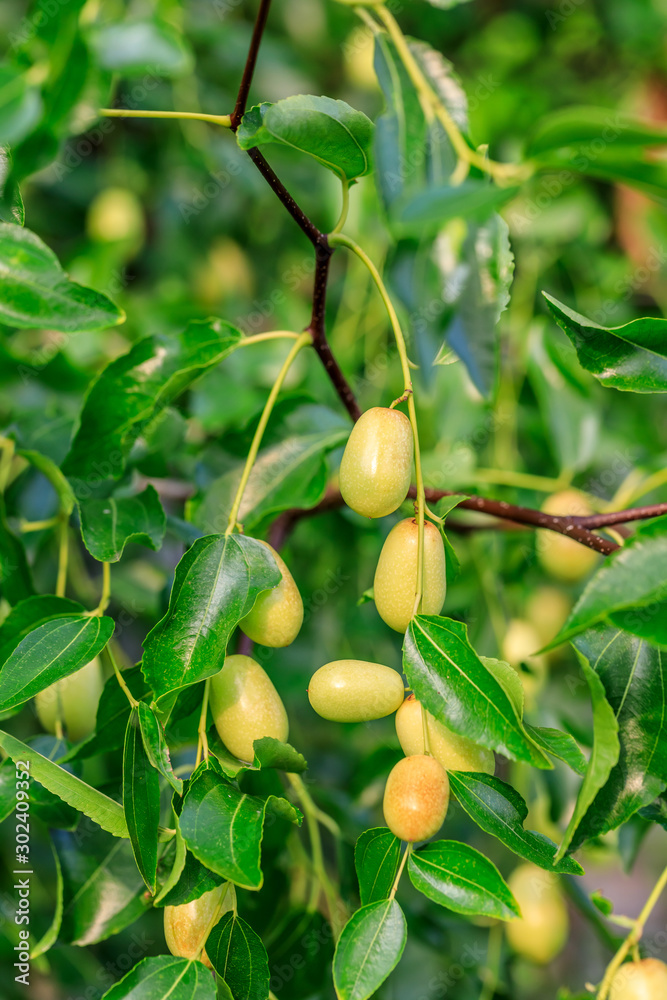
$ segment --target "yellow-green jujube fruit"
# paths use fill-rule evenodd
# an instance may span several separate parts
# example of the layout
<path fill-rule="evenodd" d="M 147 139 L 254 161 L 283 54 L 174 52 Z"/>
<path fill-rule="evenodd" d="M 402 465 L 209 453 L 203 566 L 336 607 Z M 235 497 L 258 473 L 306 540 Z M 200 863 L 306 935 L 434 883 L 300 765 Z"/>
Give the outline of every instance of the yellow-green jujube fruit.
<path fill-rule="evenodd" d="M 288 739 L 289 728 L 287 715 L 282 701 L 276 689 L 264 669 L 251 657 L 237 654 L 227 657 L 221 670 L 210 679 L 210 706 L 215 725 L 220 738 L 232 754 L 242 760 L 251 762 L 254 758 L 254 741 L 268 736 L 284 742 Z"/>
<path fill-rule="evenodd" d="M 449 802 L 449 781 L 442 765 L 433 756 L 413 755 L 404 758 L 397 763 L 389 774 L 384 792 L 383 807 L 385 822 L 394 835 L 400 839 L 409 842 L 428 840 L 438 832 L 444 822 Z"/>
<path fill-rule="evenodd" d="M 567 941 L 569 926 L 567 909 L 556 876 L 530 863 L 526 863 L 517 867 L 508 878 L 508 885 L 521 909 L 521 918 L 506 923 L 506 933 L 509 944 L 516 953 L 538 964 L 545 965 L 552 961 L 560 952 Z"/>
<path fill-rule="evenodd" d="M 374 407 L 364 412 L 354 426 L 347 443 L 340 466 L 339 483 L 342 496 L 346 504 L 358 514 L 372 518 L 382 517 L 395 511 L 405 499 L 410 485 L 413 453 L 413 435 L 409 420 L 402 411 L 381 407 Z"/>
<path fill-rule="evenodd" d="M 637 962 L 632 962 L 622 965 L 617 971 L 612 981 L 609 1000 L 665 1000 L 667 996 L 667 965 L 658 959 L 652 958 L 646 958 Z"/>
<path fill-rule="evenodd" d="M 504 690 L 514 707 L 519 718 L 523 718 L 524 702 L 524 690 L 522 682 L 517 670 L 505 661 L 495 658 L 480 656 L 482 661 Z"/>
<path fill-rule="evenodd" d="M 418 525 L 414 519 L 408 518 L 399 522 L 388 535 L 380 554 L 374 578 L 374 599 L 378 612 L 387 625 L 404 634 L 413 615 L 417 589 L 418 545 Z M 443 608 L 446 591 L 446 573 L 444 544 L 439 530 L 430 522 L 424 524 L 424 556 L 422 596 L 418 613 L 426 615 L 438 615 Z"/>
<path fill-rule="evenodd" d="M 385 717 L 398 709 L 404 699 L 404 684 L 402 676 L 394 669 L 379 663 L 351 659 L 344 659 L 327 663 L 316 671 L 309 684 L 308 695 L 311 705 L 318 714 L 328 720 L 342 722 L 355 722 L 370 721 Z"/>
<path fill-rule="evenodd" d="M 135 194 L 129 189 L 117 187 L 110 187 L 99 193 L 94 199 L 89 207 L 86 222 L 86 227 L 89 237 L 98 242 L 105 243 L 125 241 L 140 242 L 143 238 L 145 224 L 142 206 Z"/>
<path fill-rule="evenodd" d="M 552 577 L 567 583 L 575 583 L 593 571 L 600 563 L 599 553 L 557 532 L 541 529 L 536 532 L 537 555 L 540 564 Z M 541 508 L 544 513 L 555 515 L 588 516 L 593 512 L 585 497 L 577 490 L 569 489 L 557 493 L 547 498 Z"/>
<path fill-rule="evenodd" d="M 74 673 L 54 683 L 35 696 L 35 705 L 38 717 L 45 730 L 55 734 L 59 718 L 69 741 L 77 742 L 89 736 L 95 730 L 97 706 L 104 686 L 102 670 L 99 658 L 95 658 Z"/>
<path fill-rule="evenodd" d="M 426 720 L 430 753 L 446 770 L 483 772 L 492 775 L 495 770 L 495 759 L 493 751 L 479 745 L 467 738 L 456 733 L 434 718 L 430 713 L 426 712 Z M 424 726 L 422 716 L 422 704 L 411 694 L 402 704 L 396 714 L 395 722 L 397 735 L 402 749 L 406 756 L 423 755 L 425 751 L 424 744 Z"/>
<path fill-rule="evenodd" d="M 275 559 L 282 576 L 281 580 L 275 588 L 260 593 L 251 611 L 239 622 L 239 627 L 253 642 L 270 647 L 284 647 L 290 645 L 296 638 L 303 622 L 304 611 L 301 596 L 289 569 L 278 553 L 268 543 L 263 542 Z"/>
<path fill-rule="evenodd" d="M 228 883 L 224 883 L 192 901 L 181 905 L 164 907 L 163 925 L 166 944 L 172 955 L 192 960 L 198 957 L 211 969 L 211 964 L 205 951 L 200 952 L 211 930 L 225 911 L 233 906 L 233 901 L 229 899 L 230 888 Z"/>
<path fill-rule="evenodd" d="M 569 616 L 572 605 L 571 599 L 561 588 L 545 585 L 536 589 L 528 598 L 525 605 L 525 616 L 538 634 L 541 646 L 547 645 L 561 630 Z"/>

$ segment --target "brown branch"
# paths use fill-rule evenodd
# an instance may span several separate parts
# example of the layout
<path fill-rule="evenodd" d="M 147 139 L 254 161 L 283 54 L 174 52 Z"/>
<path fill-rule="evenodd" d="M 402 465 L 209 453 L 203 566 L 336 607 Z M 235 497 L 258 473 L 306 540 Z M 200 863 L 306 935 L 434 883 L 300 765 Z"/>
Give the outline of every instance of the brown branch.
<path fill-rule="evenodd" d="M 249 93 L 260 47 L 268 16 L 271 0 L 260 0 L 260 4 L 256 19 L 244 69 L 241 80 L 234 109 L 230 117 L 232 131 L 236 131 L 245 112 Z"/>
<path fill-rule="evenodd" d="M 257 148 L 248 149 L 248 154 L 284 206 L 308 238 L 315 248 L 326 243 L 326 237 L 314 224 L 298 205 L 274 172 L 264 157 Z"/>
<path fill-rule="evenodd" d="M 585 516 L 573 517 L 572 520 L 578 524 L 590 528 L 601 528 L 606 526 L 621 525 L 633 521 L 642 520 L 667 515 L 667 503 L 650 505 L 613 512 L 602 513 Z"/>

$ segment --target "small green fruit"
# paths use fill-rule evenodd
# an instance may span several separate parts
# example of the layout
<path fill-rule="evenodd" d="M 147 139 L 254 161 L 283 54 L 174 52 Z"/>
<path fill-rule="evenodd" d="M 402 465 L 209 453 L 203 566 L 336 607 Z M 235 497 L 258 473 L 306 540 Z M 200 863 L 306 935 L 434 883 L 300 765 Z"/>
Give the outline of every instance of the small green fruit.
<path fill-rule="evenodd" d="M 428 840 L 441 828 L 447 812 L 449 800 L 449 783 L 446 772 L 434 757 L 423 755 L 413 755 L 400 760 L 390 772 L 385 789 L 383 807 L 385 822 L 394 835 L 400 839 L 409 842 Z"/>
<path fill-rule="evenodd" d="M 538 964 L 548 964 L 560 953 L 567 940 L 569 925 L 568 914 L 558 882 L 558 877 L 534 865 L 527 863 L 516 868 L 509 877 L 508 884 L 520 908 L 522 917 L 506 924 L 507 941 L 515 952 Z"/>
<path fill-rule="evenodd" d="M 287 741 L 289 729 L 287 715 L 281 699 L 269 677 L 260 665 L 251 657 L 243 655 L 233 655 L 227 657 L 221 670 L 211 678 L 210 691 L 210 703 L 212 715 L 220 738 L 232 754 L 241 760 L 251 762 L 254 758 L 254 741 L 266 737 L 271 737 L 283 742 Z"/>
<path fill-rule="evenodd" d="M 413 437 L 409 419 L 399 410 L 380 407 L 375 407 L 362 414 L 352 430 L 341 461 L 339 477 L 341 493 L 347 505 L 361 515 L 372 518 L 388 515 L 397 509 L 406 497 L 410 484 L 413 450 Z"/>
<path fill-rule="evenodd" d="M 253 642 L 270 647 L 284 647 L 290 645 L 298 635 L 303 621 L 304 610 L 300 593 L 288 568 L 278 553 L 268 543 L 263 542 L 272 554 L 282 575 L 282 579 L 274 589 L 260 593 L 252 609 L 239 623 L 239 627 Z"/>
<path fill-rule="evenodd" d="M 97 195 L 90 205 L 86 221 L 87 232 L 91 239 L 101 243 L 128 241 L 140 243 L 143 239 L 144 229 L 144 216 L 142 206 L 135 194 L 131 190 L 124 188 L 112 187 L 104 190 Z"/>
<path fill-rule="evenodd" d="M 74 673 L 54 683 L 35 696 L 35 706 L 39 720 L 46 731 L 55 734 L 57 721 L 59 718 L 70 742 L 78 742 L 89 736 L 95 730 L 97 706 L 104 686 L 101 665 L 98 656 Z"/>
<path fill-rule="evenodd" d="M 592 572 L 600 564 L 599 553 L 559 533 L 542 529 L 536 533 L 537 553 L 538 559 L 544 569 L 553 577 L 567 583 L 575 583 Z M 593 512 L 584 496 L 576 490 L 569 489 L 557 493 L 547 498 L 541 509 L 545 513 L 554 515 L 587 516 Z"/>
<path fill-rule="evenodd" d="M 547 645 L 559 633 L 569 616 L 572 605 L 571 601 L 567 594 L 558 587 L 550 586 L 543 586 L 537 588 L 530 596 L 526 602 L 525 609 L 525 616 L 538 634 L 542 646 Z"/>
<path fill-rule="evenodd" d="M 454 732 L 426 711 L 426 721 L 428 732 L 430 753 L 446 770 L 483 772 L 492 775 L 495 770 L 495 758 L 493 752 Z M 424 729 L 422 704 L 411 694 L 397 710 L 395 722 L 397 735 L 404 754 L 408 756 L 424 754 Z"/>
<path fill-rule="evenodd" d="M 233 905 L 229 883 L 224 883 L 218 887 L 203 894 L 198 898 L 186 904 L 164 907 L 164 933 L 167 946 L 172 955 L 192 960 L 198 957 L 211 969 L 211 964 L 205 951 L 200 955 L 200 951 L 213 927 L 224 913 Z"/>
<path fill-rule="evenodd" d="M 405 632 L 413 616 L 417 587 L 418 541 L 418 525 L 414 519 L 409 518 L 399 522 L 388 535 L 380 554 L 374 580 L 374 599 L 378 612 L 387 625 L 401 633 Z M 424 554 L 423 591 L 418 613 L 426 615 L 438 615 L 442 609 L 446 592 L 446 573 L 444 544 L 439 530 L 430 522 L 424 524 Z"/>
<path fill-rule="evenodd" d="M 652 958 L 647 958 L 637 962 L 632 962 L 622 965 L 617 971 L 612 982 L 609 1000 L 665 1000 L 667 996 L 667 965 L 658 959 Z"/>
<path fill-rule="evenodd" d="M 350 659 L 343 659 L 326 664 L 317 670 L 311 679 L 308 690 L 309 700 L 315 711 L 325 719 L 341 722 L 358 722 L 375 720 L 391 714 L 401 705 L 404 695 L 404 684 L 402 676 L 390 667 L 372 662 Z"/>

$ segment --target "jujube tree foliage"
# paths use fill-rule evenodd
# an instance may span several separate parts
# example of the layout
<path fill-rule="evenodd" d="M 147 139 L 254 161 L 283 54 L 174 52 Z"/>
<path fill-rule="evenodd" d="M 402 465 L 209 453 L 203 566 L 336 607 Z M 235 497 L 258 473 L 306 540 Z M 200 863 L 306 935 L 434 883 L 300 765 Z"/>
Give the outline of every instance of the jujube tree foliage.
<path fill-rule="evenodd" d="M 604 958 L 588 976 L 599 1000 L 664 997 L 667 968 L 641 937 L 667 880 L 665 868 L 638 916 L 617 915 L 606 896 L 580 884 L 589 863 L 614 848 L 631 868 L 650 829 L 667 826 L 667 522 L 664 403 L 667 386 L 667 319 L 619 311 L 619 323 L 578 311 L 575 293 L 515 223 L 537 192 L 539 212 L 555 212 L 571 190 L 639 192 L 645 207 L 667 195 L 666 127 L 641 115 L 574 103 L 534 118 L 518 142 L 473 136 L 465 88 L 444 54 L 401 28 L 404 11 L 376 0 L 330 2 L 349 39 L 345 57 L 351 79 L 370 80 L 381 98 L 369 115 L 333 93 L 275 96 L 262 64 L 270 1 L 260 0 L 229 104 L 187 110 L 195 65 L 186 9 L 173 1 L 144 19 L 89 4 L 36 4 L 12 38 L 0 74 L 0 353 L 12 398 L 0 440 L 0 749 L 0 802 L 7 846 L 29 803 L 31 839 L 7 847 L 7 869 L 42 866 L 54 884 L 47 926 L 30 926 L 31 972 L 67 986 L 66 947 L 92 948 L 140 923 L 159 933 L 105 984 L 106 1000 L 253 1000 L 380 996 L 533 997 L 557 982 L 560 999 L 590 996 L 585 983 L 542 970 L 569 947 L 573 913 L 599 937 Z M 114 268 L 135 258 L 149 232 L 140 196 L 116 180 L 86 202 L 89 249 L 69 275 L 52 249 L 56 223 L 31 226 L 31 192 L 49 172 L 68 186 L 71 142 L 103 145 L 135 127 L 150 128 L 150 141 L 230 149 L 243 166 L 212 187 L 202 207 L 170 217 L 171 241 L 182 240 L 193 213 L 213 213 L 246 184 L 251 207 L 265 182 L 274 208 L 242 221 L 249 241 L 264 227 L 279 246 L 283 212 L 304 259 L 295 283 L 258 318 L 201 314 L 212 282 L 224 281 L 231 296 L 247 281 L 242 243 L 221 243 L 191 305 L 171 306 L 169 280 L 156 284 L 154 310 L 137 291 L 109 288 Z M 366 313 L 375 317 L 383 376 L 364 380 L 357 373 Z M 612 491 L 602 476 L 622 437 L 620 427 L 645 440 Z M 55 346 L 44 366 L 27 369 L 21 354 L 31 337 Z M 342 553 L 343 581 L 315 600 L 324 565 Z M 458 5 L 432 0 L 431 20 L 458 16 Z M 50 393 L 66 397 L 62 420 L 42 411 Z M 332 185 L 340 204 L 337 221 L 328 219 Z M 482 951 L 464 967 L 466 940 Z M 135 613 L 132 594 L 153 594 Z"/>

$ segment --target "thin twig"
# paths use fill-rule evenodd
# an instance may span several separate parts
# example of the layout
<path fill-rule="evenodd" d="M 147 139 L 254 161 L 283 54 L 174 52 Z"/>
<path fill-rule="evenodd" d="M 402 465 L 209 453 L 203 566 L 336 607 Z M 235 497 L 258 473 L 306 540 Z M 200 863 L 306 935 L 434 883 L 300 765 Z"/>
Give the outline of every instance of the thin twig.
<path fill-rule="evenodd" d="M 245 112 L 249 93 L 256 64 L 259 50 L 268 17 L 271 0 L 260 0 L 260 4 L 254 27 L 252 36 L 241 81 L 239 88 L 235 106 L 231 116 L 231 129 L 236 131 Z"/>
<path fill-rule="evenodd" d="M 276 195 L 313 245 L 316 247 L 326 242 L 326 237 L 314 224 L 299 206 L 272 169 L 261 152 L 256 147 L 247 151 L 249 156 Z"/>

